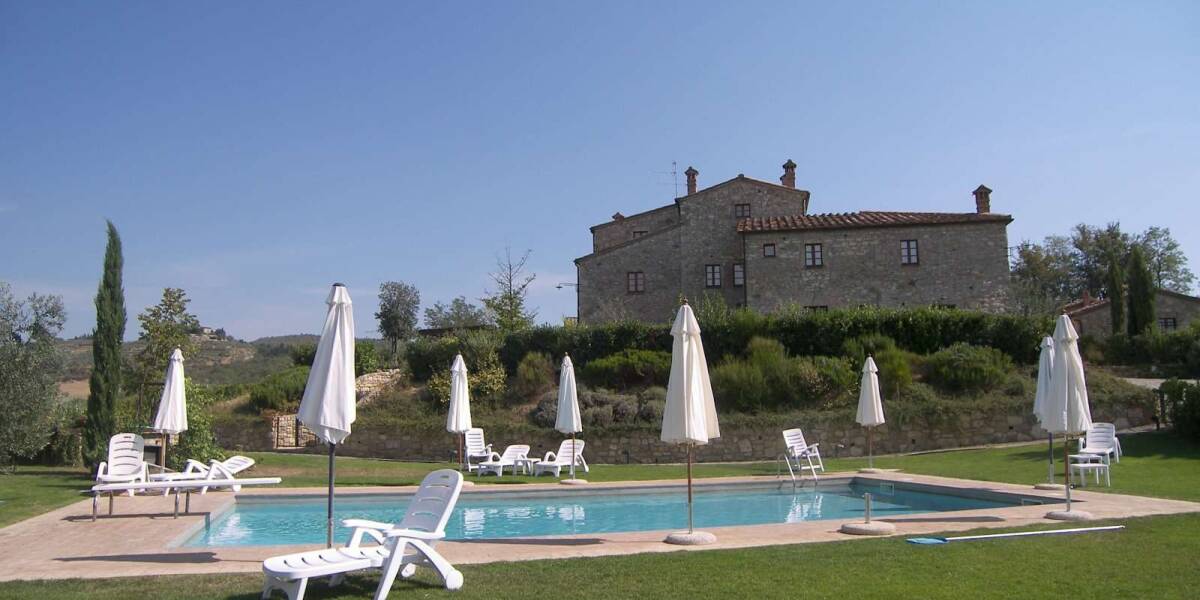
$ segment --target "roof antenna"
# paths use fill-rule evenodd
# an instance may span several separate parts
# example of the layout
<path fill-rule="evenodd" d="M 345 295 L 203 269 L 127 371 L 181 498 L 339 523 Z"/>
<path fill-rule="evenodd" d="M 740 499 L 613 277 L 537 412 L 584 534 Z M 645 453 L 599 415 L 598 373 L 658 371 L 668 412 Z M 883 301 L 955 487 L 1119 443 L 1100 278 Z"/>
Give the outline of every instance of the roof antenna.
<path fill-rule="evenodd" d="M 673 180 L 672 184 L 674 188 L 674 198 L 679 198 L 678 170 L 677 167 L 677 161 L 672 161 L 672 169 L 668 172 L 655 172 L 658 174 L 667 175 L 671 175 Z M 660 183 L 660 185 L 667 185 L 666 183 Z"/>

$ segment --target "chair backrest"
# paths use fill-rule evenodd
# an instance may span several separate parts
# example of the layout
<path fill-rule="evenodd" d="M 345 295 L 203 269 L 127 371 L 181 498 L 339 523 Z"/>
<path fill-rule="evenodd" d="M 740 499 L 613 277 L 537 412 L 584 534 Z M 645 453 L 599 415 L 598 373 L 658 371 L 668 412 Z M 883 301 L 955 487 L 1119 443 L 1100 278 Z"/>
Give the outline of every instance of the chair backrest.
<path fill-rule="evenodd" d="M 573 456 L 579 456 L 583 454 L 585 444 L 583 440 L 574 439 L 576 440 L 567 439 L 562 442 L 556 454 L 556 462 L 560 464 L 570 465 Z M 574 449 L 572 449 L 572 444 L 574 444 Z"/>
<path fill-rule="evenodd" d="M 1092 427 L 1087 432 L 1085 438 L 1085 448 L 1096 449 L 1102 449 L 1113 448 L 1115 445 L 1115 435 L 1114 430 L 1103 428 Z"/>
<path fill-rule="evenodd" d="M 785 441 L 785 444 L 789 451 L 798 447 L 802 449 L 807 447 L 807 445 L 802 430 L 799 428 L 794 428 L 792 429 L 784 430 L 782 434 Z"/>
<path fill-rule="evenodd" d="M 225 469 L 232 474 L 236 474 L 246 470 L 255 464 L 255 459 L 240 455 L 236 455 L 221 462 Z"/>
<path fill-rule="evenodd" d="M 111 436 L 108 447 L 107 474 L 117 476 L 134 475 L 140 473 L 143 467 L 144 457 L 144 439 L 139 435 L 131 433 L 123 433 Z"/>
<path fill-rule="evenodd" d="M 409 504 L 404 517 L 398 524 L 398 528 L 415 530 L 433 533 L 443 533 L 460 493 L 463 481 L 461 473 L 451 469 L 441 469 L 429 473 L 423 480 Z"/>
<path fill-rule="evenodd" d="M 470 428 L 465 435 L 465 443 L 466 451 L 470 454 L 478 454 L 486 451 L 486 446 L 483 429 L 479 428 Z"/>
<path fill-rule="evenodd" d="M 1110 423 L 1097 422 L 1093 422 L 1092 428 L 1097 429 L 1104 429 L 1109 430 L 1115 432 L 1116 429 L 1114 424 Z"/>
<path fill-rule="evenodd" d="M 508 445 L 505 449 L 501 457 L 501 461 L 508 462 L 514 461 L 519 458 L 527 457 L 531 446 L 525 445 Z"/>

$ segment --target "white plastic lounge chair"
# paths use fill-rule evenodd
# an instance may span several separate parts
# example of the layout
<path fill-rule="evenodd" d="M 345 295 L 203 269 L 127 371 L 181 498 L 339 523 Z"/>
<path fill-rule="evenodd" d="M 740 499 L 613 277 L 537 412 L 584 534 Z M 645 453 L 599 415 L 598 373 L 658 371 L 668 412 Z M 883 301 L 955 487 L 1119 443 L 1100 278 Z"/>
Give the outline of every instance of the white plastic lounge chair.
<path fill-rule="evenodd" d="M 189 481 L 209 479 L 234 479 L 240 473 L 252 467 L 255 463 L 254 459 L 244 456 L 236 455 L 221 461 L 213 460 L 207 465 L 192 459 L 188 459 L 184 471 L 180 472 L 167 472 L 151 474 L 150 481 Z M 203 496 L 209 488 L 203 488 L 199 491 Z M 233 492 L 240 491 L 240 486 L 234 486 Z M 164 489 L 164 496 L 168 493 L 169 489 Z"/>
<path fill-rule="evenodd" d="M 823 461 L 819 452 L 818 444 L 807 444 L 802 431 L 799 427 L 782 431 L 787 450 L 784 455 L 789 470 L 794 481 L 796 470 L 802 474 L 805 470 L 809 471 L 815 479 L 819 479 L 818 472 L 825 472 Z"/>
<path fill-rule="evenodd" d="M 557 452 L 547 452 L 541 461 L 533 463 L 533 475 L 537 476 L 543 473 L 551 473 L 556 477 L 560 477 L 562 469 L 571 467 L 572 456 L 574 456 L 576 466 L 581 466 L 585 473 L 590 471 L 582 453 L 585 445 L 583 440 L 568 440 L 562 442 Z"/>
<path fill-rule="evenodd" d="M 339 584 L 346 573 L 368 569 L 382 569 L 382 574 L 374 598 L 380 600 L 386 598 L 397 575 L 406 578 L 414 574 L 416 566 L 430 566 L 438 572 L 446 588 L 452 590 L 462 588 L 463 575 L 431 546 L 445 536 L 445 526 L 457 501 L 463 482 L 461 473 L 445 468 L 431 473 L 425 477 L 409 505 L 403 520 L 397 525 L 354 519 L 343 521 L 344 526 L 355 528 L 346 547 L 304 552 L 269 558 L 263 564 L 265 579 L 262 598 L 267 599 L 275 589 L 283 590 L 290 600 L 302 600 L 309 578 L 332 576 L 331 585 Z M 371 538 L 377 544 L 363 545 L 364 536 Z"/>
<path fill-rule="evenodd" d="M 497 453 L 493 452 L 488 460 L 478 463 L 477 475 L 483 475 L 489 473 L 494 473 L 499 477 L 503 475 L 504 468 L 509 467 L 515 476 L 518 467 L 527 472 L 529 464 L 528 453 L 531 448 L 527 445 L 508 445 L 502 455 Z"/>
<path fill-rule="evenodd" d="M 1110 423 L 1094 422 L 1092 428 L 1100 430 L 1106 430 L 1110 432 L 1115 450 L 1113 457 L 1118 463 L 1123 454 L 1121 447 L 1120 441 L 1116 434 L 1116 429 L 1114 424 Z"/>
<path fill-rule="evenodd" d="M 148 482 L 148 468 L 144 458 L 144 439 L 139 435 L 131 433 L 121 433 L 111 437 L 108 446 L 107 460 L 99 464 L 95 481 L 99 484 L 111 484 L 141 482 Z M 133 495 L 134 490 L 139 488 L 132 488 L 127 490 L 129 495 Z"/>
<path fill-rule="evenodd" d="M 476 463 L 480 461 L 489 460 L 493 452 L 492 445 L 485 442 L 484 433 L 481 428 L 472 428 L 467 431 L 465 435 L 465 452 L 468 472 L 478 469 Z"/>
<path fill-rule="evenodd" d="M 210 487 L 228 487 L 239 488 L 244 485 L 265 485 L 278 484 L 282 480 L 278 477 L 260 478 L 226 479 L 221 478 L 213 479 L 182 481 L 163 481 L 97 484 L 84 492 L 93 496 L 92 507 L 92 521 L 97 519 L 99 498 L 106 493 L 109 497 L 109 515 L 113 514 L 113 496 L 118 493 L 145 490 L 173 490 L 175 497 L 174 516 L 178 518 L 179 508 L 179 492 L 185 492 L 187 499 L 185 513 L 190 512 L 190 492 Z"/>
<path fill-rule="evenodd" d="M 1082 462 L 1095 462 L 1094 457 L 1099 456 L 1103 457 L 1103 462 L 1108 463 L 1111 458 L 1116 458 L 1118 453 L 1115 429 L 1103 426 L 1098 427 L 1093 425 L 1081 440 L 1078 454 L 1071 455 L 1070 459 Z"/>

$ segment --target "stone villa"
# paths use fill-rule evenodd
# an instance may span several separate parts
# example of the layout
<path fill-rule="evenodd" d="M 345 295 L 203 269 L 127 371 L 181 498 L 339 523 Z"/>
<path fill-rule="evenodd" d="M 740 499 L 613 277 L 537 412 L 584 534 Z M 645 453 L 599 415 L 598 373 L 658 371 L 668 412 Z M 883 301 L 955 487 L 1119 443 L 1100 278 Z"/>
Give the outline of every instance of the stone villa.
<path fill-rule="evenodd" d="M 1191 323 L 1200 317 L 1200 298 L 1160 288 L 1155 296 L 1155 317 L 1159 329 L 1164 332 L 1170 332 L 1189 327 Z M 1096 299 L 1085 293 L 1084 297 L 1063 307 L 1063 312 L 1071 318 L 1079 335 L 1103 339 L 1111 335 L 1112 325 L 1112 317 L 1109 299 Z"/>
<path fill-rule="evenodd" d="M 788 160 L 779 184 L 738 176 L 704 189 L 698 189 L 698 171 L 690 166 L 686 172 L 687 194 L 668 205 L 630 216 L 615 214 L 612 220 L 592 227 L 593 252 L 576 260 L 579 320 L 588 324 L 627 318 L 649 321 L 669 321 L 681 295 L 697 300 L 707 293 L 721 295 L 728 305 L 770 312 L 792 304 L 814 310 L 865 305 L 894 307 L 935 305 L 998 312 L 1007 307 L 1009 274 L 1007 227 L 1013 217 L 991 212 L 989 189 L 981 185 L 974 192 L 974 212 L 952 213 L 873 211 L 833 214 L 809 214 L 811 192 L 796 188 L 796 164 Z"/>

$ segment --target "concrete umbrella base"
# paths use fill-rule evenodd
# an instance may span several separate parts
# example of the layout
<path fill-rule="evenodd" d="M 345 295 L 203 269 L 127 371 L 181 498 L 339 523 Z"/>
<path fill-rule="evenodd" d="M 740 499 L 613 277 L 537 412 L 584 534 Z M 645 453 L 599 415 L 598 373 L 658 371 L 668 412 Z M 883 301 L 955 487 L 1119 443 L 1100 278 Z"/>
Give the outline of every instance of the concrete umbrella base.
<path fill-rule="evenodd" d="M 894 524 L 881 521 L 873 521 L 871 522 L 856 522 L 843 524 L 839 529 L 841 533 L 853 535 L 863 535 L 872 536 L 889 535 L 896 532 L 896 528 Z"/>
<path fill-rule="evenodd" d="M 1062 491 L 1066 488 L 1061 484 L 1043 483 L 1034 484 L 1034 488 L 1038 490 L 1055 491 Z"/>
<path fill-rule="evenodd" d="M 1052 511 L 1046 514 L 1044 518 L 1063 521 L 1086 521 L 1093 520 L 1094 516 L 1086 511 L 1070 510 L 1059 510 L 1057 511 Z"/>
<path fill-rule="evenodd" d="M 584 479 L 564 479 L 559 481 L 560 484 L 565 485 L 584 485 L 588 483 L 588 481 Z"/>
<path fill-rule="evenodd" d="M 699 531 L 689 533 L 687 532 L 675 532 L 668 535 L 664 542 L 669 544 L 682 545 L 708 545 L 716 542 L 716 537 L 711 533 Z"/>

